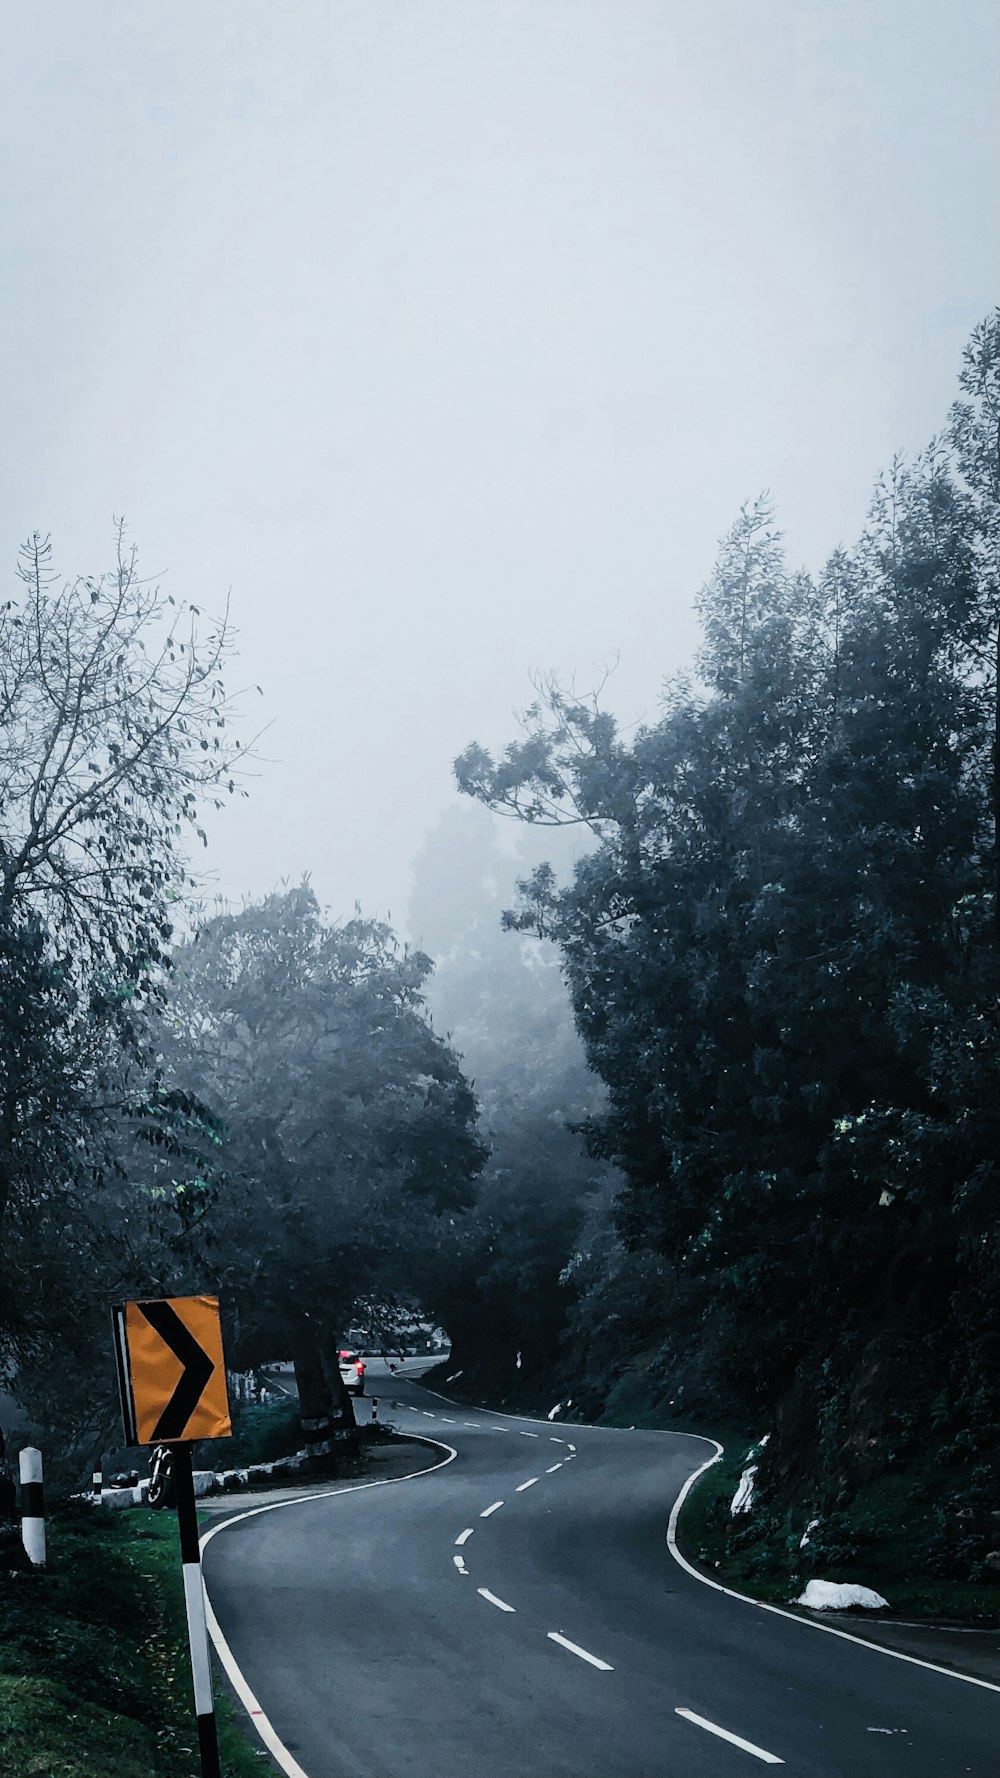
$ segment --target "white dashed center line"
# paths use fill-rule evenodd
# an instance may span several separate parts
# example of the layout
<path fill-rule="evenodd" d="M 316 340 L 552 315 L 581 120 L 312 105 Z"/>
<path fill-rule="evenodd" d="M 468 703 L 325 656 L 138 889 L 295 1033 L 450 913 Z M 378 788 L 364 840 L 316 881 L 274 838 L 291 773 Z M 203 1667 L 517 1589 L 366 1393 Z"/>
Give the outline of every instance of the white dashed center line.
<path fill-rule="evenodd" d="M 572 1453 L 576 1453 L 576 1447 L 573 1443 L 568 1443 L 568 1450 Z"/>
<path fill-rule="evenodd" d="M 485 1600 L 504 1612 L 511 1613 L 515 1613 L 515 1608 L 500 1599 L 492 1593 L 486 1588 L 481 1587 L 476 1590 Z"/>
<path fill-rule="evenodd" d="M 455 1541 L 456 1547 L 462 1547 L 473 1534 L 474 1528 L 466 1528 Z"/>
<path fill-rule="evenodd" d="M 464 1422 L 463 1425 L 466 1428 L 476 1429 L 479 1423 L 475 1422 Z"/>
<path fill-rule="evenodd" d="M 559 1461 L 546 1469 L 545 1473 L 550 1474 L 555 1473 L 562 1465 L 562 1460 Z"/>
<path fill-rule="evenodd" d="M 550 1442 L 555 1442 L 565 1446 L 566 1442 L 560 1438 L 554 1435 L 550 1435 Z"/>
<path fill-rule="evenodd" d="M 459 1573 L 463 1575 L 468 1575 L 468 1570 L 461 1556 L 454 1556 L 453 1561 Z"/>
<path fill-rule="evenodd" d="M 527 1480 L 518 1486 L 515 1490 L 517 1492 L 522 1492 L 529 1488 L 537 1482 L 539 1478 L 535 1477 Z"/>
<path fill-rule="evenodd" d="M 501 1508 L 504 1503 L 502 1500 L 499 1500 L 480 1513 L 480 1517 L 486 1519 Z"/>
<path fill-rule="evenodd" d="M 521 1436 L 526 1436 L 534 1438 L 538 1438 L 540 1435 L 531 1431 L 526 1431 L 522 1429 L 518 1429 Z"/>
<path fill-rule="evenodd" d="M 557 1632 L 547 1632 L 548 1638 L 601 1671 L 614 1672 L 613 1667 L 608 1663 L 595 1656 L 569 1640 Z"/>
<path fill-rule="evenodd" d="M 445 1416 L 441 1416 L 443 1423 L 453 1425 L 457 1423 L 453 1420 Z"/>
<path fill-rule="evenodd" d="M 676 1713 L 686 1719 L 709 1732 L 729 1742 L 766 1763 L 775 1764 L 784 1763 L 782 1759 L 747 1740 L 715 1724 L 686 1708 L 676 1707 Z"/>

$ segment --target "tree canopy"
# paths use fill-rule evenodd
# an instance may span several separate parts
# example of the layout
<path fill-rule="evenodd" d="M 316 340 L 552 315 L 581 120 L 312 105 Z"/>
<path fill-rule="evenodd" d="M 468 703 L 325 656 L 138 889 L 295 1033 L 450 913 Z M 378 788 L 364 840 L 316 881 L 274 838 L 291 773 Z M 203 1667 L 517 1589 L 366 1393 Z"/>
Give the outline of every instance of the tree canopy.
<path fill-rule="evenodd" d="M 675 1378 L 689 1363 L 719 1400 L 798 1401 L 793 1430 L 775 1440 L 768 1459 L 775 1471 L 809 1461 L 838 1391 L 861 1373 L 877 1406 L 864 1460 L 850 1449 L 850 1413 L 833 1413 L 841 1472 L 885 1461 L 899 1369 L 915 1361 L 944 1397 L 943 1418 L 982 1426 L 1000 1349 L 996 1257 L 998 978 L 997 918 L 998 400 L 1000 321 L 993 316 L 973 334 L 948 429 L 912 466 L 898 461 L 877 486 L 865 530 L 854 549 L 836 549 L 818 577 L 788 567 L 770 499 L 749 502 L 726 537 L 699 604 L 704 636 L 695 678 L 667 685 L 661 718 L 626 741 L 607 710 L 551 685 L 527 717 L 524 735 L 495 757 L 475 744 L 456 763 L 460 787 L 490 807 L 536 824 L 586 824 L 599 839 L 564 887 L 545 866 L 536 870 L 508 924 L 559 944 L 588 1061 L 608 1087 L 608 1106 L 589 1120 L 591 1150 L 619 1166 L 629 1182 L 617 1222 L 625 1246 L 653 1257 L 644 1326 Z"/>
<path fill-rule="evenodd" d="M 133 1141 L 143 1151 L 185 1142 L 184 1127 L 200 1117 L 195 1101 L 165 1091 L 156 1076 L 154 1034 L 169 971 L 175 909 L 192 882 L 184 842 L 198 834 L 201 807 L 235 792 L 241 744 L 228 736 L 232 707 L 223 683 L 230 642 L 226 621 L 202 623 L 200 612 L 143 580 L 119 524 L 113 568 L 104 575 L 57 582 L 48 540 L 35 535 L 21 551 L 17 588 L 0 608 L 0 1252 L 0 1329 L 9 1355 L 52 1319 L 43 1302 L 53 1272 L 42 1253 L 54 1214 L 70 1247 L 77 1232 L 77 1268 L 86 1276 L 88 1215 L 121 1166 L 124 1145 Z"/>
<path fill-rule="evenodd" d="M 181 1084 L 193 1082 L 227 1124 L 223 1158 L 227 1178 L 208 1235 L 208 1261 L 235 1309 L 242 1351 L 255 1361 L 273 1356 L 321 1326 L 333 1341 L 348 1328 L 356 1304 L 371 1297 L 412 1302 L 419 1294 L 422 1267 L 431 1265 L 467 1206 L 482 1159 L 475 1098 L 452 1050 L 436 1035 L 423 1011 L 423 988 L 431 966 L 428 957 L 401 946 L 386 925 L 361 918 L 327 924 L 307 884 L 208 920 L 177 955 L 172 994 L 171 1077 Z"/>

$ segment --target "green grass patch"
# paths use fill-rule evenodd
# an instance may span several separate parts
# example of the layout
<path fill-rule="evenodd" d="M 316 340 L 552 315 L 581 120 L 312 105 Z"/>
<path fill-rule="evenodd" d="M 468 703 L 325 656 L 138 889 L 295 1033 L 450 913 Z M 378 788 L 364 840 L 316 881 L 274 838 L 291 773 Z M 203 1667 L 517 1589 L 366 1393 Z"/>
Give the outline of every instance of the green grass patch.
<path fill-rule="evenodd" d="M 48 1521 L 48 1567 L 43 1571 L 0 1568 L 0 1776 L 9 1778 L 197 1778 L 199 1768 L 176 1525 L 172 1516 L 139 1511 L 97 1515 L 87 1508 L 53 1514 Z M 249 1778 L 267 1768 L 236 1725 L 227 1698 L 218 1700 L 218 1712 L 226 1778 Z"/>

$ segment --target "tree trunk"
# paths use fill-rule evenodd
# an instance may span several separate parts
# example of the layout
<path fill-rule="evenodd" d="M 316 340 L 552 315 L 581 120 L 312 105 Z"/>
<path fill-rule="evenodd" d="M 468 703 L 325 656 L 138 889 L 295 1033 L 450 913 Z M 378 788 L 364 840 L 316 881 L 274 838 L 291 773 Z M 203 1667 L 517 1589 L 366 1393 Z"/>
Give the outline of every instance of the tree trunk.
<path fill-rule="evenodd" d="M 357 1433 L 357 1422 L 354 1403 L 342 1378 L 339 1365 L 339 1341 L 325 1331 L 318 1337 L 318 1345 L 334 1414 L 335 1435 L 349 1455 L 357 1457 L 359 1448 Z"/>
<path fill-rule="evenodd" d="M 334 1392 L 329 1379 L 329 1367 L 324 1365 L 320 1342 L 311 1325 L 305 1322 L 296 1330 L 293 1347 L 293 1361 L 300 1406 L 300 1423 L 311 1472 L 320 1475 L 336 1475 L 340 1453 L 357 1453 L 356 1425 L 350 1401 L 336 1371 L 340 1389 Z"/>

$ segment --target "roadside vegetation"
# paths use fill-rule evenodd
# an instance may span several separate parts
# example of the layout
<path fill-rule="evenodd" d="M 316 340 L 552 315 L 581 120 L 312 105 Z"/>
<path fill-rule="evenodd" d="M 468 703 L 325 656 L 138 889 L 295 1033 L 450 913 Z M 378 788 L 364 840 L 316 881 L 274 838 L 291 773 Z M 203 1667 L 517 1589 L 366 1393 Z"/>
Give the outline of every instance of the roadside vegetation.
<path fill-rule="evenodd" d="M 5 1778 L 94 1778 L 97 1773 L 123 1778 L 198 1778 L 199 1765 L 176 1526 L 172 1516 L 143 1511 L 96 1514 L 86 1508 L 67 1508 L 49 1518 L 48 1565 L 44 1571 L 6 1564 L 17 1560 L 17 1549 L 0 1549 L 0 1773 Z M 260 1759 L 235 1722 L 228 1700 L 216 1693 L 223 1766 L 229 1778 L 248 1778 L 262 1769 Z"/>
<path fill-rule="evenodd" d="M 698 1480 L 681 1509 L 677 1540 L 684 1555 L 717 1579 L 753 1597 L 784 1604 L 797 1599 L 812 1578 L 871 1587 L 890 1602 L 891 1615 L 942 1623 L 1000 1625 L 1000 1588 L 941 1575 L 942 1528 L 951 1508 L 949 1489 L 932 1455 L 870 1481 L 821 1521 L 805 1520 L 791 1508 L 734 1515 L 732 1509 L 743 1475 L 755 1457 L 754 1440 L 721 1429 L 717 1437 L 725 1447 L 723 1457 Z"/>
<path fill-rule="evenodd" d="M 623 735 L 603 700 L 545 679 L 516 739 L 498 752 L 470 745 L 455 766 L 462 790 L 527 831 L 586 833 L 590 844 L 567 874 L 557 854 L 521 880 L 504 919 L 515 946 L 529 937 L 559 957 L 585 1059 L 606 1097 L 579 1120 L 591 1158 L 617 1170 L 620 1190 L 580 1197 L 566 1219 L 571 1233 L 545 1256 L 560 1285 L 538 1305 L 543 1351 L 559 1350 L 546 1390 L 596 1417 L 629 1375 L 651 1411 L 766 1428 L 752 1509 L 733 1549 L 778 1571 L 781 1527 L 826 1524 L 825 1561 L 858 1566 L 895 1510 L 916 1516 L 893 1534 L 930 1580 L 988 1590 L 1000 1580 L 1000 1530 L 989 1488 L 1000 1458 L 1000 1270 L 997 1263 L 1000 1082 L 1000 314 L 975 329 L 960 374 L 960 393 L 942 433 L 915 463 L 895 462 L 877 484 L 863 535 L 812 574 L 786 561 L 775 511 L 766 494 L 744 506 L 698 599 L 704 637 L 694 676 L 667 683 L 659 720 Z M 499 1253 L 514 1275 L 537 1225 L 527 1218 L 484 1267 L 476 1290 L 483 1303 Z M 467 1387 L 486 1374 L 486 1323 L 452 1355 Z M 505 1379 L 508 1402 L 536 1383 L 509 1351 Z M 939 1477 L 940 1503 L 931 1512 L 919 1480 L 932 1467 Z M 531 1352 L 533 1317 L 524 1316 L 516 1346 Z"/>
<path fill-rule="evenodd" d="M 215 1292 L 222 1298 L 226 1360 L 236 1370 L 291 1353 L 303 1417 L 339 1436 L 316 1440 L 315 1467 L 328 1472 L 352 1452 L 353 1426 L 336 1351 L 359 1303 L 378 1302 L 384 1322 L 413 1311 L 421 1278 L 456 1256 L 486 1151 L 477 1127 L 477 1101 L 452 1049 L 432 1028 L 422 994 L 432 961 L 400 943 L 385 922 L 325 918 L 307 882 L 231 912 L 204 913 L 190 854 L 207 842 L 203 813 L 241 794 L 247 747 L 233 730 L 238 713 L 225 687 L 231 650 L 228 627 L 144 580 L 120 526 L 108 574 L 59 581 L 48 540 L 34 535 L 22 552 L 14 595 L 0 606 L 0 1386 L 12 1389 L 45 1452 L 50 1489 L 79 1484 L 107 1454 L 120 1461 L 113 1353 L 107 1314 L 115 1299 Z"/>

